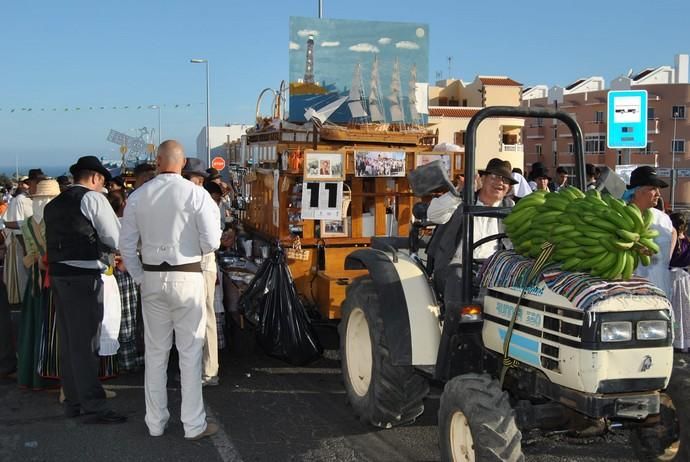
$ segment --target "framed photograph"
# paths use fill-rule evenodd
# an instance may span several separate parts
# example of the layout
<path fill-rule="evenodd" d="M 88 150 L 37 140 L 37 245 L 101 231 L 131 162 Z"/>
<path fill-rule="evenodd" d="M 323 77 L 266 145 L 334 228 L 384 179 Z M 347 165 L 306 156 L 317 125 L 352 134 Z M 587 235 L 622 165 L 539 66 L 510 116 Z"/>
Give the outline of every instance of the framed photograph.
<path fill-rule="evenodd" d="M 355 151 L 355 171 L 356 177 L 406 177 L 406 153 L 403 151 Z"/>
<path fill-rule="evenodd" d="M 304 155 L 304 181 L 339 181 L 344 179 L 344 167 L 343 154 L 338 152 L 328 152 L 306 151 Z"/>
<path fill-rule="evenodd" d="M 327 237 L 348 237 L 347 222 L 346 218 L 342 220 L 321 220 L 320 225 L 320 235 L 322 238 Z"/>
<path fill-rule="evenodd" d="M 452 178 L 451 173 L 452 168 L 451 163 L 451 153 L 417 153 L 415 157 L 415 167 L 422 166 L 434 161 L 439 160 L 443 163 L 447 174 L 449 178 Z"/>

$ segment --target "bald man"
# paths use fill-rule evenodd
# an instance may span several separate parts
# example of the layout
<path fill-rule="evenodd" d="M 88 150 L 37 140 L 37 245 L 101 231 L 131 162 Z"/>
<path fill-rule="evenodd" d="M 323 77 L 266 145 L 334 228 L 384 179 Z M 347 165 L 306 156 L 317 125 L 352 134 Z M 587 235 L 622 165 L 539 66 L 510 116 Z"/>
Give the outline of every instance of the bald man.
<path fill-rule="evenodd" d="M 204 283 L 201 266 L 202 255 L 218 249 L 221 233 L 218 226 L 219 216 L 218 208 L 208 193 L 181 177 L 181 171 L 186 162 L 182 144 L 170 139 L 160 145 L 157 159 L 158 175 L 131 194 L 124 212 L 120 242 L 120 250 L 127 269 L 136 282 L 140 284 L 145 337 L 145 379 L 146 423 L 151 436 L 162 436 L 170 416 L 167 406 L 167 363 L 174 336 L 178 352 L 182 394 L 181 417 L 186 439 L 195 440 L 217 433 L 217 425 L 206 421 L 202 395 L 202 354 L 206 324 Z M 137 254 L 137 244 L 141 241 L 141 261 Z"/>

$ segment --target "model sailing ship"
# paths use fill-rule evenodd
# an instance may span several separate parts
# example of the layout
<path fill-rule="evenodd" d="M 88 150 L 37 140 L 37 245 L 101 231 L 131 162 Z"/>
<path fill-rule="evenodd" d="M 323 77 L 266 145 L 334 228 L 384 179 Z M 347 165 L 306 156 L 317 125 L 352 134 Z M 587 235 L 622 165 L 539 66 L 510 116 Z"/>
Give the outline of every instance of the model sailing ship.
<path fill-rule="evenodd" d="M 341 97 L 319 109 L 309 107 L 305 111 L 305 119 L 320 126 L 319 135 L 323 140 L 407 144 L 417 145 L 425 138 L 435 136 L 422 125 L 418 105 L 416 74 L 416 66 L 412 66 L 408 85 L 407 102 L 409 117 L 406 121 L 403 99 L 401 95 L 400 66 L 398 59 L 394 63 L 389 94 L 385 97 L 389 105 L 389 118 L 385 118 L 385 111 L 379 84 L 379 63 L 375 56 L 372 66 L 368 98 L 364 95 L 360 63 L 355 66 L 351 88 L 348 95 Z M 329 116 L 346 102 L 352 117 L 349 125 L 338 125 L 327 122 Z"/>

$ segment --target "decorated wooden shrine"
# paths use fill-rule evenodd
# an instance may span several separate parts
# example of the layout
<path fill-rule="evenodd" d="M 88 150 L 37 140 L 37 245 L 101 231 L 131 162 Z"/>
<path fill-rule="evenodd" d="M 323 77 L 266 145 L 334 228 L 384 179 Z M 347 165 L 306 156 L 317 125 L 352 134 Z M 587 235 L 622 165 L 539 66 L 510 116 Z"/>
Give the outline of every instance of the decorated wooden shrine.
<path fill-rule="evenodd" d="M 372 236 L 407 236 L 410 229 L 414 199 L 406 174 L 417 166 L 436 160 L 444 161 L 451 179 L 462 167 L 462 153 L 432 152 L 438 135 L 427 130 L 401 127 L 382 129 L 379 125 L 314 129 L 311 123 L 301 125 L 266 119 L 247 133 L 246 140 L 232 144 L 228 150 L 230 164 L 245 164 L 250 168 L 246 178 L 249 200 L 242 222 L 245 231 L 266 242 L 278 241 L 287 250 L 288 262 L 299 293 L 317 305 L 324 318 L 338 319 L 346 288 L 352 279 L 363 272 L 343 270 L 345 257 L 358 247 L 370 245 Z M 296 239 L 302 248 L 295 248 Z"/>

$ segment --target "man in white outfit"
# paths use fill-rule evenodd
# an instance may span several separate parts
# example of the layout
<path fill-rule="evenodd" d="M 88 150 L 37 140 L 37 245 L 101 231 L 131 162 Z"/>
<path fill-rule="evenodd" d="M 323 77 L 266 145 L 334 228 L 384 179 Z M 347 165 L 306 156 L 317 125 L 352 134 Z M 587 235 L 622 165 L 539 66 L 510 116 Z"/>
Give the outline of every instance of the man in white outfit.
<path fill-rule="evenodd" d="M 131 194 L 124 212 L 121 235 L 120 248 L 125 265 L 135 281 L 141 284 L 142 309 L 145 332 L 145 380 L 146 422 L 151 436 L 162 436 L 170 416 L 167 406 L 167 363 L 174 336 L 178 352 L 182 394 L 181 417 L 186 439 L 194 440 L 212 435 L 218 431 L 217 425 L 206 421 L 202 392 L 202 353 L 206 323 L 204 282 L 201 271 L 202 255 L 212 252 L 219 246 L 221 233 L 218 226 L 219 214 L 218 208 L 207 192 L 184 179 L 180 174 L 185 163 L 184 151 L 180 143 L 169 139 L 160 145 L 157 159 L 158 175 Z M 137 254 L 137 245 L 141 242 L 141 261 Z"/>

